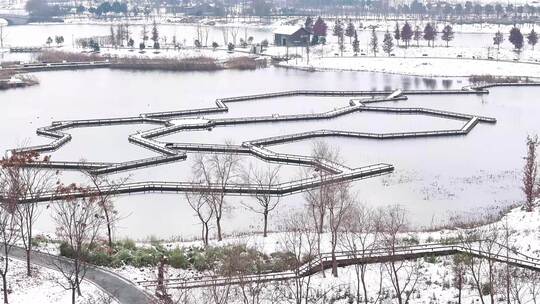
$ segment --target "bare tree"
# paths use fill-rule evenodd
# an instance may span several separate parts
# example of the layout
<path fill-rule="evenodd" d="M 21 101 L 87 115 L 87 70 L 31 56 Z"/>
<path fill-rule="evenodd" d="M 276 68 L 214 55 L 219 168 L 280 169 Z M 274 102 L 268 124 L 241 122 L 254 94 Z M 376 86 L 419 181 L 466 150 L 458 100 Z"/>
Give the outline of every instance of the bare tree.
<path fill-rule="evenodd" d="M 328 225 L 330 229 L 331 237 L 331 247 L 332 269 L 332 274 L 334 277 L 338 277 L 338 266 L 336 256 L 336 249 L 338 244 L 339 238 L 343 231 L 343 225 L 346 216 L 353 205 L 353 198 L 350 192 L 350 183 L 345 182 L 330 184 L 330 189 L 327 208 L 328 210 Z"/>
<path fill-rule="evenodd" d="M 284 218 L 280 226 L 280 230 L 283 231 L 279 243 L 282 250 L 293 255 L 293 261 L 290 267 L 295 272 L 295 277 L 285 284 L 296 304 L 309 303 L 310 295 L 311 276 L 303 276 L 300 272 L 300 267 L 307 261 L 312 261 L 316 255 L 316 242 L 317 236 L 310 221 L 310 217 L 303 213 L 294 213 Z"/>
<path fill-rule="evenodd" d="M 379 229 L 380 224 L 377 216 L 376 211 L 361 204 L 352 207 L 345 218 L 346 222 L 344 225 L 345 229 L 341 237 L 340 244 L 343 249 L 349 252 L 348 254 L 355 259 L 361 259 L 369 257 L 372 251 L 377 248 L 380 240 Z M 362 297 L 367 304 L 369 300 L 368 290 L 366 283 L 366 273 L 368 265 L 364 263 L 355 263 L 356 287 L 356 296 L 357 304 L 359 304 Z M 379 289 L 375 303 L 377 303 L 381 293 Z M 360 296 L 361 289 L 363 292 L 363 297 Z"/>
<path fill-rule="evenodd" d="M 196 180 L 200 182 L 204 189 L 200 191 L 206 195 L 211 206 L 216 223 L 218 241 L 222 241 L 222 230 L 221 221 L 223 217 L 226 206 L 226 190 L 230 184 L 236 180 L 239 166 L 239 156 L 233 153 L 217 153 L 209 155 L 199 154 L 195 157 L 195 161 L 193 167 L 193 172 Z"/>
<path fill-rule="evenodd" d="M 338 162 L 339 158 L 339 150 L 336 149 L 330 146 L 324 141 L 316 141 L 313 145 L 311 154 L 316 163 L 315 172 L 308 170 L 304 171 L 304 176 L 308 178 L 313 176 L 320 178 L 319 186 L 309 190 L 304 193 L 304 197 L 307 203 L 308 210 L 310 211 L 317 234 L 317 249 L 319 256 L 321 253 L 321 236 L 324 231 L 325 223 L 325 219 L 329 202 L 336 194 L 336 187 L 332 183 L 328 181 L 331 172 L 328 172 L 324 165 L 330 162 Z M 324 277 L 324 269 L 321 269 L 323 272 Z"/>
<path fill-rule="evenodd" d="M 64 289 L 71 291 L 72 299 L 72 303 L 75 304 L 77 295 L 81 296 L 80 285 L 85 277 L 88 268 L 88 264 L 86 260 L 86 252 L 95 242 L 104 221 L 101 215 L 102 211 L 97 199 L 91 195 L 81 198 L 76 197 L 77 193 L 86 192 L 86 194 L 92 193 L 86 188 L 72 184 L 67 186 L 59 185 L 57 192 L 66 198 L 54 205 L 54 210 L 53 219 L 57 226 L 57 234 L 62 241 L 68 246 L 71 252 L 70 260 L 60 257 L 54 263 L 55 268 L 62 274 L 65 282 L 59 282 Z"/>
<path fill-rule="evenodd" d="M 116 179 L 112 179 L 106 175 L 98 175 L 85 171 L 84 172 L 88 177 L 92 186 L 94 187 L 93 196 L 97 199 L 98 205 L 102 208 L 102 213 L 105 219 L 105 225 L 107 232 L 108 245 L 111 253 L 113 248 L 113 238 L 115 226 L 120 219 L 118 211 L 115 209 L 113 200 L 112 200 L 114 192 L 121 187 L 128 181 L 129 177 L 124 177 Z M 106 189 L 110 191 L 103 191 Z"/>
<path fill-rule="evenodd" d="M 389 275 L 399 304 L 408 303 L 419 277 L 418 269 L 419 265 L 417 261 L 396 261 L 393 259 L 386 264 L 387 271 Z M 408 230 L 409 223 L 408 223 L 406 210 L 398 205 L 394 205 L 389 207 L 383 212 L 382 225 L 382 235 L 383 242 L 391 255 L 395 255 L 397 249 L 400 244 L 400 235 Z"/>
<path fill-rule="evenodd" d="M 2 248 L 2 254 L 0 257 L 2 264 L 0 268 L 0 275 L 2 278 L 2 284 L 4 303 L 8 304 L 8 280 L 7 276 L 9 269 L 10 253 L 20 236 L 18 230 L 17 216 L 15 212 L 16 208 L 12 201 L 1 202 L 0 209 L 0 245 Z M 4 170 L 0 168 L 0 190 L 5 193 L 6 192 L 4 174 Z"/>
<path fill-rule="evenodd" d="M 536 136 L 533 137 L 529 136 L 527 138 L 527 155 L 525 158 L 525 163 L 523 171 L 523 184 L 522 189 L 525 195 L 525 207 L 526 211 L 531 212 L 534 207 L 534 201 L 538 194 L 537 171 L 538 167 L 537 162 L 537 148 L 539 144 L 538 137 Z"/>
<path fill-rule="evenodd" d="M 536 272 L 531 272 L 527 279 L 528 279 L 528 283 L 527 288 L 529 294 L 530 294 L 532 302 L 535 304 L 537 304 L 540 296 L 540 273 Z"/>
<path fill-rule="evenodd" d="M 226 27 L 222 27 L 222 34 L 224 43 L 223 45 L 227 46 L 229 41 L 228 37 L 229 39 L 228 27 L 224 26 Z"/>
<path fill-rule="evenodd" d="M 457 254 L 453 256 L 453 263 L 452 268 L 454 275 L 453 285 L 458 291 L 458 304 L 462 304 L 462 293 L 465 282 L 466 268 L 465 266 L 467 262 L 468 256 L 463 254 Z"/>
<path fill-rule="evenodd" d="M 486 278 L 490 293 L 490 300 L 494 301 L 495 287 L 495 280 L 496 266 L 493 257 L 502 253 L 503 248 L 498 242 L 501 236 L 496 224 L 494 224 L 495 215 L 486 212 L 480 216 L 487 224 L 470 228 L 466 230 L 460 230 L 457 236 L 459 241 L 465 249 L 471 252 L 481 251 L 485 258 L 478 258 L 471 256 L 467 259 L 465 264 L 471 276 L 481 302 L 485 303 L 483 287 Z"/>
<path fill-rule="evenodd" d="M 236 47 L 237 43 L 237 38 L 240 28 L 238 27 L 231 27 L 230 30 L 233 41 L 233 43 Z"/>
<path fill-rule="evenodd" d="M 4 199 L 9 201 L 16 206 L 15 212 L 19 226 L 20 237 L 26 252 L 27 275 L 31 277 L 31 263 L 32 241 L 34 224 L 39 217 L 40 211 L 38 204 L 35 200 L 44 194 L 52 191 L 57 181 L 58 172 L 52 171 L 39 166 L 34 166 L 35 163 L 48 162 L 49 156 L 41 157 L 37 152 L 22 152 L 20 153 L 12 153 L 10 157 L 2 158 L 1 165 L 4 171 L 4 180 L 7 191 L 7 195 Z M 25 203 L 20 203 L 21 200 L 26 200 Z"/>
<path fill-rule="evenodd" d="M 536 274 L 534 271 L 529 271 L 511 267 L 511 271 L 512 279 L 510 283 L 509 289 L 510 293 L 510 297 L 507 299 L 508 303 L 516 303 L 521 304 L 530 301 L 526 301 L 526 295 L 530 292 L 531 299 L 534 303 L 533 297 L 533 293 L 528 290 L 527 287 L 533 281 Z"/>
<path fill-rule="evenodd" d="M 247 184 L 253 184 L 261 188 L 267 189 L 271 189 L 279 184 L 279 175 L 281 166 L 275 166 L 267 165 L 266 169 L 255 168 L 251 166 L 243 172 L 242 177 L 243 181 Z M 249 204 L 244 204 L 245 207 L 254 212 L 263 216 L 263 236 L 267 238 L 268 224 L 268 219 L 269 215 L 277 206 L 279 204 L 280 198 L 263 192 L 254 194 L 257 206 L 253 206 Z"/>
<path fill-rule="evenodd" d="M 209 242 L 210 221 L 213 217 L 214 211 L 208 197 L 205 193 L 186 193 L 186 199 L 188 203 L 192 209 L 195 213 L 201 224 L 201 237 L 205 246 L 208 246 Z"/>

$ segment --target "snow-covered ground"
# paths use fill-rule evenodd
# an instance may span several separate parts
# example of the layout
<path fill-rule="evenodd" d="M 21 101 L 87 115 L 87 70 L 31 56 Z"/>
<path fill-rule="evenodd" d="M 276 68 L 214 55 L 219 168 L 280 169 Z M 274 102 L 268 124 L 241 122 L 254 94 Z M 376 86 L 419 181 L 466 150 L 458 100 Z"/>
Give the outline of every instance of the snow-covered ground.
<path fill-rule="evenodd" d="M 459 59 L 423 58 L 411 58 L 405 59 L 397 57 L 391 57 L 365 58 L 359 57 L 357 58 L 319 58 L 310 60 L 309 65 L 305 62 L 292 60 L 288 62 L 279 63 L 281 66 L 288 67 L 312 70 L 322 70 L 367 71 L 422 76 L 436 76 L 459 77 L 474 75 L 515 76 L 531 77 L 532 78 L 540 76 L 540 65 L 527 63 L 499 62 L 495 63 L 487 60 Z"/>
<path fill-rule="evenodd" d="M 459 77 L 483 74 L 489 74 L 497 76 L 520 76 L 536 78 L 540 76 L 540 50 L 528 48 L 517 54 L 508 47 L 503 47 L 498 52 L 496 48 L 460 47 L 447 47 L 439 45 L 435 47 L 419 46 L 421 47 L 412 46 L 408 48 L 400 47 L 395 47 L 389 55 L 379 48 L 376 57 L 367 46 L 362 46 L 359 53 L 356 57 L 351 46 L 347 43 L 342 57 L 337 44 L 333 43 L 328 45 L 311 48 L 309 62 L 304 48 L 289 48 L 288 52 L 289 56 L 297 57 L 285 62 L 280 62 L 281 66 L 313 70 L 337 70 L 382 72 L 391 73 L 424 76 L 452 76 Z M 283 47 L 272 47 L 267 50 L 266 54 L 285 56 L 288 51 Z"/>
<path fill-rule="evenodd" d="M 59 283 L 64 283 L 62 275 L 57 271 L 52 270 L 42 267 L 33 266 L 34 276 L 30 278 L 26 276 L 26 264 L 20 260 L 10 259 L 10 268 L 8 273 L 9 303 L 14 304 L 46 303 L 51 304 L 66 304 L 71 303 L 71 292 L 63 288 Z M 82 296 L 77 298 L 77 303 L 84 304 L 112 304 L 117 303 L 113 298 L 108 303 L 109 297 L 97 287 L 85 280 L 81 285 Z"/>
<path fill-rule="evenodd" d="M 453 256 L 448 257 L 426 258 L 403 264 L 404 269 L 417 269 L 417 281 L 414 288 L 406 287 L 413 290 L 409 303 L 457 303 L 458 290 L 455 286 L 453 267 L 454 263 Z M 509 245 L 529 257 L 540 257 L 540 205 L 531 212 L 526 212 L 520 207 L 511 210 L 496 222 L 472 229 L 476 231 L 482 230 L 486 231 L 499 230 L 502 236 L 505 224 L 510 227 Z M 355 265 L 339 269 L 339 278 L 332 277 L 328 269 L 325 276 L 321 273 L 311 276 L 311 292 L 315 295 L 327 295 L 326 299 L 338 303 L 351 303 L 349 295 L 355 293 L 356 279 Z M 379 264 L 372 264 L 367 267 L 366 277 L 367 287 L 371 303 L 376 297 L 380 289 L 382 295 L 382 303 L 396 303 L 395 295 L 389 276 L 387 265 Z M 283 233 L 270 233 L 268 237 L 264 238 L 260 235 L 245 235 L 225 238 L 223 242 L 211 241 L 212 246 L 221 246 L 229 244 L 244 244 L 267 254 L 279 251 L 282 247 Z M 262 293 L 264 300 L 260 303 L 289 303 L 291 299 L 290 286 L 285 282 L 264 285 Z M 451 238 L 461 233 L 465 234 L 473 232 L 468 230 L 451 229 L 431 232 L 413 232 L 403 233 L 403 237 L 413 237 L 421 243 L 428 243 Z M 115 271 L 135 281 L 156 280 L 156 269 L 148 268 L 137 269 L 133 267 L 125 267 Z M 462 303 L 480 303 L 480 298 L 470 273 L 466 273 L 462 295 Z M 169 278 L 187 278 L 200 276 L 204 274 L 193 270 L 181 270 L 169 268 L 168 273 Z M 202 242 L 196 241 L 189 242 L 175 242 L 165 243 L 164 246 L 170 248 L 179 247 L 202 246 Z M 196 299 L 203 299 L 210 290 L 202 288 L 188 292 L 189 298 Z M 523 299 L 532 300 L 528 283 L 526 279 L 520 294 Z M 321 251 L 330 251 L 329 234 L 323 234 Z M 242 303 L 240 298 L 231 297 L 227 303 Z M 403 283 L 408 275 L 406 271 L 401 270 L 400 278 Z M 170 290 L 176 296 L 186 296 L 185 292 Z M 500 299 L 503 292 L 500 288 L 496 299 Z M 485 303 L 490 303 L 489 296 L 485 295 Z M 487 277 L 482 277 L 483 283 L 487 282 Z M 519 276 L 515 274 L 514 280 L 519 280 Z M 198 303 L 194 301 L 185 303 Z"/>

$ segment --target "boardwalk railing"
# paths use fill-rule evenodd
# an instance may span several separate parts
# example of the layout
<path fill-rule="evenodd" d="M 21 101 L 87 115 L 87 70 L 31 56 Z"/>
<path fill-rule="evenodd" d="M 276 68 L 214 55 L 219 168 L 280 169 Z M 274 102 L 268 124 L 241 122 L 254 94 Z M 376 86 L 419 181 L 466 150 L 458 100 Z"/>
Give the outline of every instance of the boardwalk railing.
<path fill-rule="evenodd" d="M 341 267 L 359 264 L 383 263 L 393 261 L 410 260 L 428 256 L 444 256 L 458 254 L 464 254 L 507 264 L 535 271 L 540 271 L 540 259 L 527 256 L 497 243 L 500 248 L 492 252 L 484 251 L 479 243 L 470 243 L 466 244 L 458 243 L 449 244 L 435 243 L 409 246 L 398 246 L 391 248 L 376 248 L 354 251 L 341 251 L 335 253 L 336 265 Z M 309 276 L 332 267 L 333 262 L 332 253 L 324 253 L 315 257 L 306 263 L 293 270 L 279 272 L 250 274 L 224 277 L 216 276 L 202 276 L 187 278 L 181 278 L 169 279 L 164 282 L 167 288 L 186 289 L 213 286 L 233 285 L 287 280 Z M 137 282 L 144 287 L 153 287 L 157 285 L 157 280 Z"/>
<path fill-rule="evenodd" d="M 72 128 L 96 126 L 151 123 L 162 126 L 128 136 L 129 142 L 157 152 L 160 156 L 118 163 L 52 162 L 33 163 L 32 165 L 51 168 L 87 170 L 94 174 L 106 174 L 176 161 L 186 160 L 186 151 L 198 152 L 233 153 L 242 153 L 251 154 L 264 160 L 281 163 L 312 166 L 326 171 L 334 175 L 328 180 L 338 182 L 370 177 L 391 172 L 394 167 L 384 164 L 374 165 L 371 172 L 366 168 L 352 169 L 341 164 L 322 160 L 317 160 L 312 157 L 279 153 L 275 153 L 263 146 L 325 136 L 340 136 L 381 140 L 417 137 L 466 135 L 478 122 L 496 122 L 493 118 L 422 108 L 375 107 L 367 104 L 407 99 L 400 94 L 442 94 L 459 93 L 476 94 L 484 92 L 476 90 L 407 91 L 342 91 L 298 90 L 216 99 L 216 107 L 168 112 L 147 113 L 132 117 L 62 121 L 55 121 L 50 126 L 38 129 L 37 134 L 55 139 L 50 144 L 12 150 L 16 152 L 37 151 L 41 152 L 56 150 L 71 140 L 71 135 L 62 131 Z M 244 142 L 241 146 L 227 145 L 180 143 L 164 143 L 153 139 L 179 131 L 210 128 L 217 126 L 249 123 L 328 119 L 358 111 L 376 111 L 398 113 L 435 115 L 468 121 L 461 129 L 394 133 L 374 133 L 333 130 L 318 130 L 271 137 Z M 191 115 L 228 111 L 226 103 L 247 100 L 297 95 L 318 96 L 367 96 L 368 98 L 353 100 L 347 106 L 316 114 L 276 115 L 255 117 L 221 118 L 176 124 L 172 118 L 176 116 Z M 200 191 L 200 185 L 177 183 L 173 185 L 162 183 L 149 182 L 142 184 L 133 184 L 123 189 L 118 193 Z M 268 194 L 277 195 L 286 195 L 318 186 L 319 180 L 291 182 L 284 188 L 267 189 Z M 232 185 L 225 192 L 229 194 L 244 195 L 265 192 L 250 185 Z M 51 193 L 39 200 L 62 199 Z M 75 63 L 84 65 L 93 63 Z"/>
<path fill-rule="evenodd" d="M 264 186 L 257 184 L 243 184 L 233 183 L 225 185 L 214 183 L 171 182 L 151 181 L 127 183 L 119 187 L 102 187 L 99 192 L 103 194 L 113 195 L 154 192 L 163 193 L 198 192 L 209 193 L 222 193 L 230 195 L 242 195 L 265 194 L 275 196 L 286 196 L 301 191 L 319 186 L 322 183 L 336 183 L 351 180 L 357 180 L 377 176 L 391 172 L 395 169 L 392 165 L 384 164 L 379 164 L 355 169 L 350 172 L 346 173 L 330 175 L 323 180 L 316 178 L 309 178 L 278 184 L 272 187 Z M 19 203 L 46 202 L 71 198 L 80 198 L 93 196 L 98 190 L 90 188 L 83 191 L 77 191 L 69 193 L 58 193 L 54 191 L 44 192 L 38 197 L 31 196 L 19 198 Z M 0 196 L 0 200 L 4 200 L 9 197 L 3 192 Z"/>

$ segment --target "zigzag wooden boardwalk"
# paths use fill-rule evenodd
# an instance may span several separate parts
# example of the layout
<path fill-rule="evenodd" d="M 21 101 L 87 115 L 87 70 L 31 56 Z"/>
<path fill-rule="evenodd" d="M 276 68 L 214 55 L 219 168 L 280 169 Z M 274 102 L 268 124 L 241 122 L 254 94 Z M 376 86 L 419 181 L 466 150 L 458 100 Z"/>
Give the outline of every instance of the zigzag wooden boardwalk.
<path fill-rule="evenodd" d="M 70 170 L 86 170 L 93 174 L 106 174 L 184 160 L 188 157 L 186 152 L 238 153 L 249 154 L 264 160 L 285 164 L 306 165 L 322 169 L 334 175 L 335 181 L 361 179 L 392 172 L 393 166 L 386 164 L 374 165 L 385 169 L 370 171 L 367 167 L 352 169 L 340 164 L 318 161 L 311 157 L 276 153 L 264 147 L 276 144 L 311 138 L 337 136 L 383 140 L 406 138 L 467 135 L 477 123 L 496 123 L 494 118 L 423 108 L 409 108 L 374 106 L 372 104 L 381 102 L 396 101 L 407 99 L 403 94 L 486 94 L 485 89 L 472 89 L 460 90 L 421 91 L 417 90 L 405 91 L 339 91 L 299 90 L 216 99 L 216 107 L 165 112 L 147 113 L 132 117 L 57 121 L 46 127 L 37 129 L 37 134 L 54 139 L 51 143 L 42 145 L 12 150 L 14 152 L 25 152 L 32 151 L 43 152 L 54 151 L 69 142 L 72 137 L 66 130 L 73 128 L 96 126 L 136 124 L 157 124 L 156 128 L 128 136 L 130 142 L 156 152 L 159 156 L 119 163 L 50 161 L 32 163 L 31 166 Z M 159 142 L 156 138 L 176 132 L 209 129 L 220 126 L 277 122 L 331 119 L 352 113 L 363 111 L 371 111 L 398 114 L 429 115 L 452 119 L 463 120 L 465 125 L 461 129 L 394 133 L 374 133 L 331 130 L 315 130 L 248 141 L 238 145 L 175 143 Z M 358 96 L 363 98 L 352 99 L 347 106 L 320 113 L 230 118 L 218 118 L 205 120 L 199 119 L 192 122 L 175 123 L 174 118 L 229 111 L 226 103 L 281 97 L 285 96 Z M 121 189 L 119 193 L 164 192 L 176 192 L 195 191 L 201 187 L 192 183 L 190 187 L 183 183 L 169 183 L 149 182 L 133 184 Z M 315 187 L 316 183 L 309 183 L 268 191 L 273 195 L 285 195 Z M 234 185 L 226 193 L 239 195 L 259 193 L 260 189 L 253 188 L 252 185 Z M 62 198 L 51 193 L 39 201 L 53 200 Z"/>
<path fill-rule="evenodd" d="M 273 196 L 285 196 L 304 191 L 308 189 L 314 188 L 324 183 L 334 183 L 343 182 L 351 180 L 359 180 L 378 176 L 392 172 L 394 167 L 388 164 L 378 164 L 352 169 L 348 172 L 330 175 L 323 180 L 316 177 L 303 179 L 277 184 L 271 187 L 257 184 L 237 184 L 233 183 L 229 184 L 224 187 L 220 184 L 201 184 L 189 182 L 173 182 L 151 181 L 128 183 L 124 184 L 120 187 L 100 187 L 99 192 L 105 195 L 135 194 L 140 193 L 175 193 L 198 192 L 216 192 L 234 196 L 265 194 Z M 62 200 L 68 197 L 75 198 L 89 197 L 95 195 L 98 190 L 93 188 L 81 192 L 59 193 L 53 191 L 49 192 L 44 192 L 38 197 L 34 197 L 18 198 L 20 203 L 47 202 Z M 4 194 L 0 194 L 0 200 L 4 200 L 7 198 Z"/>
<path fill-rule="evenodd" d="M 364 264 L 383 263 L 393 261 L 411 260 L 433 256 L 447 256 L 457 254 L 463 254 L 507 264 L 518 267 L 535 271 L 540 271 L 540 259 L 534 258 L 509 249 L 507 254 L 506 247 L 498 244 L 499 250 L 490 252 L 486 252 L 474 244 L 465 245 L 460 243 L 448 244 L 435 243 L 410 246 L 400 246 L 392 248 L 379 248 L 362 251 L 345 251 L 336 253 L 336 261 L 338 268 L 358 264 Z M 274 273 L 266 273 L 227 277 L 211 276 L 205 276 L 192 278 L 170 279 L 165 281 L 165 287 L 175 289 L 187 289 L 214 286 L 234 285 L 288 280 L 312 275 L 332 267 L 332 254 L 324 253 L 294 270 Z M 157 281 L 142 281 L 137 283 L 145 288 L 157 286 Z"/>

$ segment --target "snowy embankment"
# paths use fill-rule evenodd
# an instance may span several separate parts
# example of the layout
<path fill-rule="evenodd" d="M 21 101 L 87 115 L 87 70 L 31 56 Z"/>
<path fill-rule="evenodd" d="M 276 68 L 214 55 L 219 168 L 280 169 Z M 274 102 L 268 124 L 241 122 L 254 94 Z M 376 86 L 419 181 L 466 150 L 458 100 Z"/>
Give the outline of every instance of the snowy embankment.
<path fill-rule="evenodd" d="M 280 63 L 279 66 L 294 68 L 319 71 L 332 70 L 378 72 L 409 75 L 435 77 L 439 76 L 446 77 L 465 77 L 473 75 L 516 76 L 528 77 L 535 78 L 540 76 L 540 65 L 531 63 L 513 62 L 470 59 L 436 58 L 413 58 L 385 57 L 361 57 L 335 58 L 328 57 L 311 59 L 308 65 L 306 61 L 298 61 L 292 60 Z"/>

